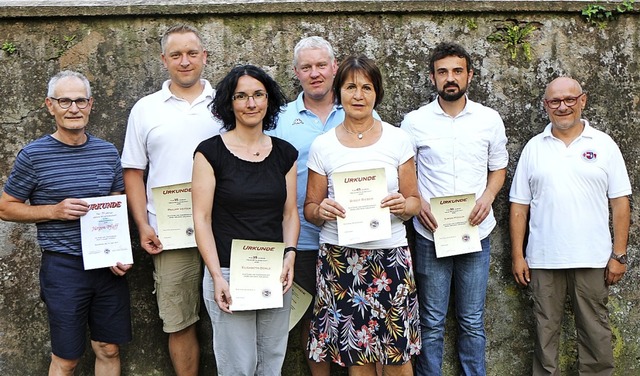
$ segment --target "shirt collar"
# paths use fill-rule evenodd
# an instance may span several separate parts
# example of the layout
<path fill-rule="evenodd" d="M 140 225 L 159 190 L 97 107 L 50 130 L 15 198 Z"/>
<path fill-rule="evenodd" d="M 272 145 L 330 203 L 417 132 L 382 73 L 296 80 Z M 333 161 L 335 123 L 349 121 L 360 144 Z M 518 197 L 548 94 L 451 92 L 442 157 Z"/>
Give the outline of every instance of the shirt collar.
<path fill-rule="evenodd" d="M 464 116 L 468 114 L 472 114 L 475 110 L 477 106 L 477 104 L 469 99 L 468 95 L 466 93 L 465 95 L 466 101 L 464 109 L 455 117 L 459 117 Z M 444 116 L 450 117 L 450 115 L 446 114 L 440 105 L 438 98 L 440 96 L 436 96 L 436 98 L 433 102 L 435 103 L 435 113 Z"/>
<path fill-rule="evenodd" d="M 578 138 L 585 137 L 589 138 L 593 138 L 595 133 L 596 132 L 594 128 L 590 126 L 589 121 L 585 119 L 580 119 L 584 126 L 584 128 L 582 132 L 578 137 Z M 552 123 L 548 123 L 542 133 L 544 138 L 550 137 L 555 138 L 552 134 L 551 131 L 552 127 Z"/>
<path fill-rule="evenodd" d="M 306 111 L 310 111 L 305 106 L 303 96 L 304 92 L 300 92 L 297 97 L 295 101 L 295 104 L 296 112 L 301 113 Z M 343 105 L 339 104 L 334 104 L 333 107 L 334 110 L 341 109 Z"/>
<path fill-rule="evenodd" d="M 211 101 L 213 99 L 213 95 L 214 91 L 211 85 L 208 80 L 200 79 L 200 83 L 204 84 L 204 88 L 201 94 L 194 100 L 192 104 L 196 104 L 203 100 L 207 100 Z M 163 82 L 161 90 L 162 100 L 166 102 L 172 98 L 176 100 L 182 101 L 182 99 L 177 97 L 173 94 L 169 88 L 171 80 L 167 80 Z"/>

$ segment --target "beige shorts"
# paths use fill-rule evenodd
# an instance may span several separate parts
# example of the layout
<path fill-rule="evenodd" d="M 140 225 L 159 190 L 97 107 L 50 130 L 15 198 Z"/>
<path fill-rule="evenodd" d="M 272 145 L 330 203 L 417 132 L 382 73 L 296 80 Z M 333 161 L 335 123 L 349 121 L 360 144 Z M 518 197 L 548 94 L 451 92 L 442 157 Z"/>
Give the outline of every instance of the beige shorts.
<path fill-rule="evenodd" d="M 202 277 L 202 264 L 200 255 L 196 247 L 186 249 L 168 250 L 153 256 L 155 270 L 153 274 L 155 283 L 155 291 L 160 317 L 163 321 L 163 330 L 167 333 L 177 332 L 190 326 L 199 320 L 199 316 L 201 296 L 200 289 Z"/>

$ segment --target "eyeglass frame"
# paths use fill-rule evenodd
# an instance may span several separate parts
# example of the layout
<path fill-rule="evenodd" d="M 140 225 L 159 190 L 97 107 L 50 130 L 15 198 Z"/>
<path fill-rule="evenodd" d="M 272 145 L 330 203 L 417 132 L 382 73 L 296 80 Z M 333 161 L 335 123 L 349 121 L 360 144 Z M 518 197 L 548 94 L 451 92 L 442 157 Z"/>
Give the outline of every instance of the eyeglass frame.
<path fill-rule="evenodd" d="M 84 109 L 88 107 L 91 102 L 91 98 L 79 98 L 73 99 L 66 97 L 62 97 L 58 98 L 54 97 L 49 97 L 50 99 L 55 100 L 62 109 L 68 109 L 72 107 L 75 102 L 77 108 L 80 109 Z M 59 102 L 62 100 L 69 100 L 70 104 L 66 107 Z M 76 102 L 80 100 L 85 100 L 87 101 L 86 105 L 82 106 L 81 106 Z"/>
<path fill-rule="evenodd" d="M 253 99 L 255 103 L 264 101 L 268 99 L 268 92 L 258 91 L 253 93 L 253 95 L 249 95 L 243 92 L 239 92 L 232 95 L 231 97 L 232 101 L 243 101 L 248 104 L 249 98 Z M 256 100 L 255 96 L 257 95 L 263 95 L 265 99 L 260 99 Z M 246 99 L 242 98 L 238 98 L 238 96 L 246 96 Z"/>
<path fill-rule="evenodd" d="M 577 96 L 571 96 L 560 99 L 561 98 L 547 99 L 543 99 L 543 102 L 551 109 L 559 109 L 563 102 L 567 107 L 573 107 L 578 103 L 578 99 L 587 93 L 583 92 Z M 559 101 L 558 105 L 554 107 L 548 102 L 552 102 L 550 101 Z M 574 103 L 570 105 L 565 101 L 567 100 L 575 100 L 575 103 Z"/>

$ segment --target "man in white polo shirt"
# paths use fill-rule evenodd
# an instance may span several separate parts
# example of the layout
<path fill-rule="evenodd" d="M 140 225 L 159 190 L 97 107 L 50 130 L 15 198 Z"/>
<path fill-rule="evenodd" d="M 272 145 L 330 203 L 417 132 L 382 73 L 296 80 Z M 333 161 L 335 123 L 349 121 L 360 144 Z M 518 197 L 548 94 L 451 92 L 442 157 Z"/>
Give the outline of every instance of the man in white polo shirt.
<path fill-rule="evenodd" d="M 628 197 L 631 193 L 631 187 L 624 161 L 618 146 L 608 135 L 591 127 L 588 121 L 580 118 L 588 97 L 576 80 L 561 76 L 547 86 L 543 103 L 550 120 L 544 131 L 530 140 L 521 154 L 510 192 L 511 209 L 510 222 L 512 249 L 512 272 L 518 284 L 530 287 L 534 301 L 533 305 L 537 336 L 534 350 L 533 375 L 559 375 L 558 348 L 566 295 L 571 299 L 577 331 L 579 371 L 581 375 L 613 375 L 614 361 L 611 343 L 612 335 L 608 322 L 608 287 L 618 282 L 626 271 L 626 256 L 630 219 L 630 206 Z M 613 245 L 609 228 L 609 204 L 613 221 Z M 528 215 L 530 216 L 528 241 L 525 252 L 524 246 Z"/>

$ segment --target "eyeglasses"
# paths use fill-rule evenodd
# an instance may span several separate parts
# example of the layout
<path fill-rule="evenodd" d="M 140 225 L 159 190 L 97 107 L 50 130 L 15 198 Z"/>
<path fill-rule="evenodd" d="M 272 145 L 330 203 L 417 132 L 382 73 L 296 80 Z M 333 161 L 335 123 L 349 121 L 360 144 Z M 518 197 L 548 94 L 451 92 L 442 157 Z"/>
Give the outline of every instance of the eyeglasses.
<path fill-rule="evenodd" d="M 580 95 L 573 97 L 568 97 L 561 99 L 551 99 L 549 100 L 545 99 L 544 101 L 548 107 L 552 109 L 556 109 L 560 107 L 561 103 L 564 103 L 568 107 L 572 107 L 576 105 L 578 101 L 579 98 L 585 94 L 586 93 L 581 93 Z"/>
<path fill-rule="evenodd" d="M 263 102 L 268 98 L 268 94 L 265 92 L 256 92 L 252 95 L 249 95 L 245 93 L 240 92 L 235 94 L 231 97 L 233 101 L 239 101 L 248 102 L 249 98 L 253 98 L 254 102 L 259 103 Z"/>
<path fill-rule="evenodd" d="M 78 108 L 78 109 L 82 109 L 86 108 L 89 104 L 90 102 L 90 98 L 79 98 L 75 99 L 65 98 L 67 97 L 60 98 L 50 97 L 50 99 L 57 101 L 59 106 L 63 109 L 67 109 L 71 107 L 74 102 Z"/>

